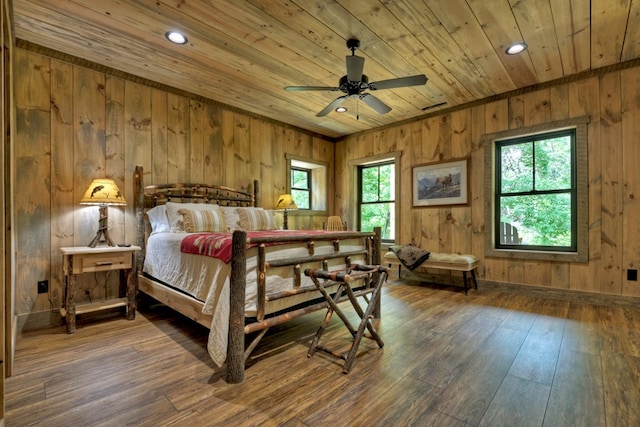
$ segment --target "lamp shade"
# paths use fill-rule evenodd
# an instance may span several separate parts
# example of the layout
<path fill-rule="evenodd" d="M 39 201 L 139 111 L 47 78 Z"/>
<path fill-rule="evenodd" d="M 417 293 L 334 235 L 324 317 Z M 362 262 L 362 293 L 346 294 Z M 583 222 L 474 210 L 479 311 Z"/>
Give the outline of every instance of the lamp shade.
<path fill-rule="evenodd" d="M 114 180 L 105 178 L 98 178 L 93 180 L 89 187 L 82 198 L 79 204 L 88 205 L 106 205 L 125 206 L 127 203 Z"/>
<path fill-rule="evenodd" d="M 297 209 L 297 206 L 291 195 L 292 194 L 284 194 L 279 196 L 275 209 L 280 210 L 286 210 Z"/>

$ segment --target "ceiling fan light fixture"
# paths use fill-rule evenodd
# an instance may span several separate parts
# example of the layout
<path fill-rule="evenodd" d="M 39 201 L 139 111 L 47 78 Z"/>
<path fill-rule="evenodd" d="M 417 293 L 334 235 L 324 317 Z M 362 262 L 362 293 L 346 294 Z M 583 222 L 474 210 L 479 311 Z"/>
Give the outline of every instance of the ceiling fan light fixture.
<path fill-rule="evenodd" d="M 347 111 L 348 109 L 345 107 L 342 106 L 338 107 L 334 110 L 338 113 L 343 113 Z"/>
<path fill-rule="evenodd" d="M 165 32 L 165 37 L 171 42 L 175 44 L 183 45 L 187 43 L 188 41 L 187 37 L 182 33 L 178 31 L 173 30 L 166 33 Z"/>
<path fill-rule="evenodd" d="M 523 42 L 518 42 L 511 45 L 505 50 L 506 54 L 511 55 L 516 55 L 522 52 L 528 48 L 527 44 Z"/>

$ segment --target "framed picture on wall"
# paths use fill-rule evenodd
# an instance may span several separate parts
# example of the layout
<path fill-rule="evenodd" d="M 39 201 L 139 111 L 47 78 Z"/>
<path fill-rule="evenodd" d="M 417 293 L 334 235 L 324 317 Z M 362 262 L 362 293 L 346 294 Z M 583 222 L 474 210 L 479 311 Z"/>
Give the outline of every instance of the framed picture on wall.
<path fill-rule="evenodd" d="M 468 159 L 455 159 L 434 163 L 412 166 L 412 181 L 413 207 L 429 207 L 434 206 L 467 204 L 469 199 L 468 170 Z"/>

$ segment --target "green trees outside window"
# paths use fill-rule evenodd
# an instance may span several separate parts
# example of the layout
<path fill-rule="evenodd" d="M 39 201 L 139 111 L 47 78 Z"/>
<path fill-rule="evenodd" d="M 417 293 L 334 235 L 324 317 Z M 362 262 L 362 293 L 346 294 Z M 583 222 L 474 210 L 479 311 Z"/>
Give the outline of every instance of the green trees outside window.
<path fill-rule="evenodd" d="M 297 168 L 291 168 L 291 194 L 299 210 L 300 209 L 311 209 L 311 171 L 307 169 Z"/>
<path fill-rule="evenodd" d="M 496 141 L 495 162 L 495 182 L 496 186 L 495 203 L 495 231 L 504 229 L 504 223 L 509 224 L 517 229 L 519 240 L 515 241 L 507 238 L 499 232 L 495 239 L 497 248 L 517 247 L 523 249 L 554 251 L 575 251 L 577 243 L 577 201 L 575 146 L 575 128 L 554 132 L 500 141 Z"/>
<path fill-rule="evenodd" d="M 359 190 L 359 229 L 362 231 L 371 231 L 376 227 L 381 227 L 382 231 L 382 240 L 388 242 L 393 241 L 395 237 L 395 165 L 392 161 L 382 163 L 359 166 L 358 170 Z"/>

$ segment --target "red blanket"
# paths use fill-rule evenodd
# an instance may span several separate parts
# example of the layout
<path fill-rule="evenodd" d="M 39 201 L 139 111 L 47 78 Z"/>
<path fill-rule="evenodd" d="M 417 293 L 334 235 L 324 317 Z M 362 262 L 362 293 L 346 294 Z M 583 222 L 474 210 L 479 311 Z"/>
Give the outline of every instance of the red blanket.
<path fill-rule="evenodd" d="M 232 254 L 232 233 L 194 233 L 186 236 L 181 243 L 181 252 L 184 253 L 204 255 L 217 258 L 227 263 L 231 260 Z M 317 235 L 327 232 L 315 230 L 288 230 L 284 231 L 251 231 L 247 232 L 247 239 L 277 236 L 280 237 L 284 235 L 296 236 Z M 279 245 L 290 243 L 291 242 L 273 242 L 265 244 L 268 246 Z M 256 244 L 248 243 L 247 249 L 258 245 Z"/>

